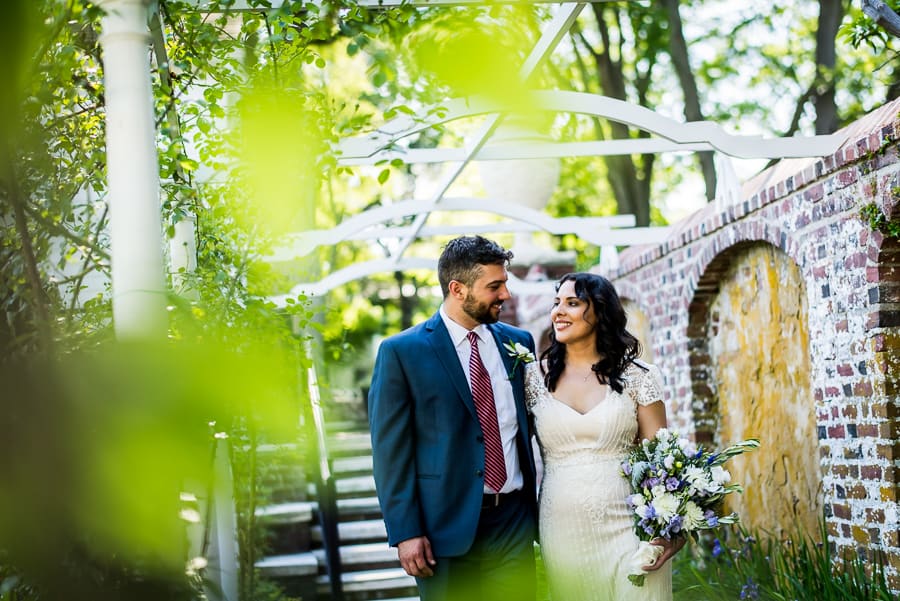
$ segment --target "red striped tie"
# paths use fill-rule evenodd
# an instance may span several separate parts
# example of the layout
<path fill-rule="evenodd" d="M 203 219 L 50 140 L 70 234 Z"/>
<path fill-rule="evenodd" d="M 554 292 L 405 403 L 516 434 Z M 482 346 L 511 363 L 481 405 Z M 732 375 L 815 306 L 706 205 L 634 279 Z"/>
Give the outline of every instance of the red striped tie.
<path fill-rule="evenodd" d="M 469 331 L 468 336 L 471 346 L 471 353 L 469 363 L 469 367 L 473 399 L 481 425 L 485 447 L 485 484 L 496 492 L 500 492 L 507 479 L 505 461 L 490 377 L 480 357 L 477 333 Z"/>

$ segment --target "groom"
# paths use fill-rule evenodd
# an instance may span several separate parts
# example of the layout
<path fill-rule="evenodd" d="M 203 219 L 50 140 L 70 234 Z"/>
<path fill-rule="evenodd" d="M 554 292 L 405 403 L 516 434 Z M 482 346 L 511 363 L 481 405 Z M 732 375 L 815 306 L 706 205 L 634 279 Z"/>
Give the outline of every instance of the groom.
<path fill-rule="evenodd" d="M 428 320 L 380 343 L 368 399 L 376 487 L 391 546 L 396 546 L 402 567 L 416 579 L 422 601 L 533 601 L 535 594 L 533 543 L 536 533 L 535 469 L 524 399 L 524 366 L 502 344 L 519 343 L 534 352 L 534 343 L 529 333 L 498 322 L 503 303 L 509 298 L 507 266 L 513 254 L 495 243 L 477 235 L 450 240 L 438 260 L 438 276 L 444 299 L 441 309 Z"/>

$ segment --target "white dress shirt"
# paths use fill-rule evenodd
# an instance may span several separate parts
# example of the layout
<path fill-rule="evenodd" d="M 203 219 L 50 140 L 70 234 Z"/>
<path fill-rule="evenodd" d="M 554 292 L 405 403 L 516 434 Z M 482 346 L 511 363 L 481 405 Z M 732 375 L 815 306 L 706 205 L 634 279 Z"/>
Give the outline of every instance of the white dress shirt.
<path fill-rule="evenodd" d="M 491 380 L 506 467 L 507 479 L 499 493 L 507 493 L 523 488 L 523 478 L 519 464 L 516 442 L 516 437 L 518 429 L 516 407 L 511 383 L 497 345 L 491 332 L 483 323 L 471 330 L 476 333 L 479 339 L 479 354 Z M 461 365 L 471 389 L 471 377 L 469 373 L 469 361 L 471 353 L 471 346 L 467 337 L 469 330 L 452 320 L 441 305 L 439 313 L 449 333 Z M 496 492 L 485 485 L 484 493 Z"/>

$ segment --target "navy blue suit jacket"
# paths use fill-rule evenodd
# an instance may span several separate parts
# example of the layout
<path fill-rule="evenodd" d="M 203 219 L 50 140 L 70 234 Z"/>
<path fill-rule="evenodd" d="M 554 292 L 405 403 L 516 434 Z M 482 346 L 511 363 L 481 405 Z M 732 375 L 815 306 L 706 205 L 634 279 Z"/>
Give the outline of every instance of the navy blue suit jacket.
<path fill-rule="evenodd" d="M 484 447 L 480 425 L 467 379 L 440 314 L 436 313 L 427 321 L 383 341 L 379 348 L 368 398 L 376 487 L 391 546 L 415 536 L 428 536 L 435 556 L 459 556 L 469 551 L 475 536 L 483 495 Z M 535 466 L 530 443 L 530 426 L 524 402 L 524 365 L 520 362 L 512 376 L 518 426 L 517 445 L 528 509 L 536 523 Z M 509 374 L 515 362 L 501 345 L 511 340 L 525 345 L 534 353 L 534 341 L 526 331 L 498 322 L 489 326 Z"/>

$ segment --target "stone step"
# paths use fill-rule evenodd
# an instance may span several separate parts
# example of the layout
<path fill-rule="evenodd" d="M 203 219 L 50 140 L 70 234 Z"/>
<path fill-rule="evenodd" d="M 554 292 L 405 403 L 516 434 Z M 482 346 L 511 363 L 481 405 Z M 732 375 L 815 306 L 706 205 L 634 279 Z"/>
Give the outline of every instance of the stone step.
<path fill-rule="evenodd" d="M 359 572 L 346 572 L 342 574 L 343 591 L 348 594 L 371 593 L 386 591 L 403 591 L 408 590 L 415 592 L 415 579 L 404 572 L 403 568 L 387 568 L 385 569 L 370 570 Z M 319 593 L 327 593 L 329 585 L 328 576 L 318 576 Z M 379 598 L 387 598 L 380 595 Z"/>
<path fill-rule="evenodd" d="M 371 444 L 371 439 L 368 432 L 337 432 L 328 436 L 327 444 L 329 453 L 332 458 L 365 455 L 371 455 L 372 451 Z"/>
<path fill-rule="evenodd" d="M 348 498 L 371 497 L 375 495 L 375 483 L 373 475 L 367 475 L 337 478 L 335 481 L 335 490 L 339 499 Z M 307 494 L 314 498 L 316 495 L 316 488 L 314 483 L 310 482 L 307 486 Z"/>
<path fill-rule="evenodd" d="M 338 499 L 337 504 L 339 514 L 342 520 L 361 519 L 368 519 L 381 518 L 382 514 L 377 497 L 372 496 L 361 497 Z"/>
<path fill-rule="evenodd" d="M 319 571 L 319 563 L 316 555 L 312 552 L 299 553 L 271 556 L 266 557 L 255 564 L 256 568 L 260 570 L 266 577 L 275 578 L 309 577 L 316 576 Z"/>
<path fill-rule="evenodd" d="M 302 523 L 309 523 L 314 520 L 318 505 L 316 501 L 303 501 L 268 505 L 256 508 L 255 513 L 256 517 L 270 525 L 276 525 Z"/>
<path fill-rule="evenodd" d="M 258 507 L 254 513 L 266 526 L 275 527 L 299 524 L 313 524 L 317 522 L 318 503 L 314 501 L 297 502 L 276 504 Z M 364 519 L 373 519 L 381 516 L 380 507 L 376 496 L 368 497 L 337 499 L 337 507 L 340 518 L 346 521 Z"/>
<path fill-rule="evenodd" d="M 378 542 L 352 545 L 343 545 L 340 549 L 341 562 L 344 571 L 350 572 L 379 567 L 399 567 L 399 562 L 396 548 L 392 548 L 385 542 Z M 317 549 L 312 551 L 319 563 L 320 570 L 324 573 L 325 565 L 325 549 Z"/>
<path fill-rule="evenodd" d="M 371 455 L 361 455 L 357 456 L 339 457 L 333 460 L 333 470 L 336 475 L 367 474 L 371 474 L 373 469 L 373 461 Z"/>
<path fill-rule="evenodd" d="M 383 541 L 387 538 L 386 528 L 382 519 L 373 519 L 350 522 L 343 522 L 338 525 L 338 534 L 342 543 L 350 544 L 355 543 Z M 313 541 L 322 542 L 322 532 L 320 526 L 314 526 L 311 530 L 311 537 Z"/>

